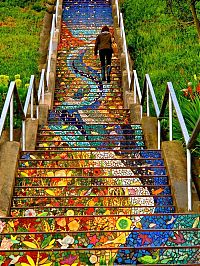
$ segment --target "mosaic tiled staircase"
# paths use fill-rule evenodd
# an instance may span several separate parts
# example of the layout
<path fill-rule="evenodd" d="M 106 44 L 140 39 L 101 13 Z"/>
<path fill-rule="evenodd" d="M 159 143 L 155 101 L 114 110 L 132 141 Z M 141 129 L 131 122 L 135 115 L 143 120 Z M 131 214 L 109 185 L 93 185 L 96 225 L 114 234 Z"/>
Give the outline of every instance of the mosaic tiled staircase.
<path fill-rule="evenodd" d="M 4 218 L 0 220 L 0 265 L 40 266 L 59 265 L 112 265 L 159 264 L 200 265 L 200 253 L 199 214 L 179 214 L 175 213 L 171 191 L 160 151 L 145 149 L 141 126 L 131 124 L 128 110 L 123 108 L 122 94 L 120 86 L 120 77 L 119 60 L 116 55 L 113 59 L 112 78 L 110 85 L 102 84 L 100 80 L 100 66 L 99 61 L 93 58 L 94 39 L 104 23 L 112 27 L 111 7 L 108 1 L 98 0 L 84 1 L 63 1 L 63 19 L 61 37 L 61 41 L 59 45 L 54 107 L 49 114 L 48 126 L 41 126 L 38 131 L 38 137 L 35 151 L 27 151 L 21 153 L 14 191 L 10 218 Z"/>

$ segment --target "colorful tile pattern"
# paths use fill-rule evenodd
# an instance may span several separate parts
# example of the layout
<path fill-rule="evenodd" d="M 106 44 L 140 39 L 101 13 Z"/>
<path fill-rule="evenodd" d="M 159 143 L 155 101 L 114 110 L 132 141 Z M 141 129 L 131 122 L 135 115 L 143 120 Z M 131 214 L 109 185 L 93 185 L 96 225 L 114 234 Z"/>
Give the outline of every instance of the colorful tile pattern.
<path fill-rule="evenodd" d="M 123 108 L 119 60 L 115 54 L 112 61 L 112 76 L 110 85 L 102 83 L 100 77 L 100 61 L 93 58 L 94 41 L 102 26 L 106 24 L 112 29 L 112 21 L 110 1 L 104 0 L 64 0 L 61 39 L 58 49 L 57 72 L 54 107 L 49 114 L 48 126 L 39 127 L 36 151 L 22 152 L 17 173 L 10 218 L 4 218 L 0 220 L 0 265 L 32 266 L 89 265 L 96 265 L 176 264 L 180 265 L 200 262 L 200 216 L 196 214 L 176 214 L 167 175 L 160 151 L 146 150 L 141 125 L 131 125 L 129 110 Z"/>

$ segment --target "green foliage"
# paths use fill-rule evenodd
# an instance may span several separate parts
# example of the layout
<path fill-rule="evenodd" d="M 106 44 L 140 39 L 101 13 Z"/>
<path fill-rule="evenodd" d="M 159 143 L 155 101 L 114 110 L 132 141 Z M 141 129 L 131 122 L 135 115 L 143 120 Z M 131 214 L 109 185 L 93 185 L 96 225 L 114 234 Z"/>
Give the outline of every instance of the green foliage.
<path fill-rule="evenodd" d="M 7 93 L 7 89 L 8 89 L 7 85 L 3 84 L 0 82 L 0 115 L 3 108 Z"/>
<path fill-rule="evenodd" d="M 165 91 L 167 82 L 171 81 L 179 100 L 180 106 L 190 134 L 195 125 L 199 116 L 199 99 L 197 96 L 196 100 L 190 101 L 180 95 L 181 90 L 187 88 L 187 85 L 191 80 L 195 73 L 197 76 L 199 72 L 199 46 L 197 33 L 194 25 L 189 23 L 180 24 L 178 19 L 189 21 L 191 17 L 188 2 L 179 0 L 185 3 L 178 6 L 178 0 L 171 1 L 155 0 L 134 0 L 125 0 L 122 9 L 124 13 L 124 21 L 128 46 L 131 56 L 134 61 L 134 68 L 137 70 L 139 79 L 143 82 L 145 74 L 149 74 L 155 91 L 159 106 L 161 106 L 161 102 Z M 174 135 L 175 139 L 182 139 L 179 125 L 174 121 L 175 134 Z M 171 12 L 168 5 L 165 4 L 168 2 L 173 2 L 173 15 Z M 200 10 L 200 0 L 198 5 L 196 1 L 197 14 Z M 166 128 L 169 121 L 163 120 L 162 123 Z M 141 82 L 141 87 L 144 85 Z M 182 15 L 186 17 L 183 19 Z"/>
<path fill-rule="evenodd" d="M 184 22 L 191 21 L 193 20 L 192 15 L 190 11 L 190 0 L 186 1 L 188 0 L 166 0 L 167 4 L 168 11 L 174 16 L 174 18 Z"/>
<path fill-rule="evenodd" d="M 27 83 L 29 83 L 31 75 L 38 75 L 39 45 L 39 37 L 43 19 L 45 6 L 44 7 L 45 0 L 4 0 L 0 2 L 0 58 L 0 114 L 1 112 L 6 98 L 9 82 L 13 80 L 16 81 L 18 92 L 23 105 L 24 104 L 28 86 Z M 17 103 L 14 101 L 14 127 L 17 128 L 21 126 L 21 120 L 18 111 Z"/>
<path fill-rule="evenodd" d="M 34 7 L 35 6 L 40 6 L 41 10 L 45 8 L 43 7 L 42 7 L 41 3 L 43 2 L 39 0 L 3 0 L 1 1 L 13 7 L 19 7 L 23 8 L 29 6 L 33 5 L 32 6 Z"/>
<path fill-rule="evenodd" d="M 17 6 L 12 8 L 7 2 L 3 3 L 0 3 L 0 21 L 2 25 L 0 28 L 0 37 L 1 41 L 0 46 L 1 53 L 0 54 L 0 64 L 1 66 L 0 75 L 9 75 L 11 80 L 14 80 L 15 73 L 20 73 L 23 85 L 28 82 L 32 74 L 37 74 L 38 70 L 39 49 L 39 38 L 40 30 L 42 25 L 42 21 L 44 13 L 42 12 L 37 12 L 31 9 L 32 8 L 23 9 Z"/>
<path fill-rule="evenodd" d="M 128 46 L 134 63 L 135 69 L 137 69 L 139 78 L 143 80 L 146 73 L 149 74 L 158 99 L 161 99 L 168 81 L 172 82 L 176 90 L 183 89 L 194 74 L 199 72 L 199 45 L 195 27 L 192 25 L 184 26 L 180 26 L 176 20 L 166 12 L 166 8 L 165 1 L 161 0 L 156 1 L 152 0 L 147 1 L 143 0 L 137 0 L 133 2 L 132 0 L 125 0 L 123 7 L 124 13 L 124 20 Z"/>

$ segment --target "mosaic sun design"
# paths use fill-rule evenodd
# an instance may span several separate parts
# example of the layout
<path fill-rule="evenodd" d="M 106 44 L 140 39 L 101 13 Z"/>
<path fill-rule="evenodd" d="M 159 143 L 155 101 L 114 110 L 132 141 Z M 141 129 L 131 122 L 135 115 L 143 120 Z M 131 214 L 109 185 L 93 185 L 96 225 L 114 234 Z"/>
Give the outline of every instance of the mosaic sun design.
<path fill-rule="evenodd" d="M 93 53 L 94 41 L 103 24 L 112 25 L 111 8 L 108 2 L 102 0 L 99 5 L 88 0 L 84 1 L 69 1 L 63 4 L 63 19 L 61 33 L 61 40 L 58 48 L 57 73 L 54 108 L 50 113 L 48 126 L 40 127 L 36 152 L 23 152 L 19 163 L 18 174 L 11 212 L 13 218 L 0 221 L 1 244 L 0 249 L 0 265 L 40 266 L 81 265 L 117 265 L 152 264 L 182 264 L 199 260 L 199 250 L 189 249 L 185 252 L 185 247 L 199 244 L 199 216 L 194 214 L 188 215 L 173 214 L 174 209 L 167 177 L 160 151 L 146 151 L 142 135 L 142 128 L 138 125 L 131 125 L 129 111 L 123 108 L 122 92 L 120 88 L 119 59 L 114 55 L 112 63 L 112 81 L 110 85 L 102 84 L 99 73 L 99 60 L 93 60 Z M 189 227 L 197 229 L 189 233 L 185 233 Z M 177 245 L 181 245 L 179 249 L 175 249 Z"/>

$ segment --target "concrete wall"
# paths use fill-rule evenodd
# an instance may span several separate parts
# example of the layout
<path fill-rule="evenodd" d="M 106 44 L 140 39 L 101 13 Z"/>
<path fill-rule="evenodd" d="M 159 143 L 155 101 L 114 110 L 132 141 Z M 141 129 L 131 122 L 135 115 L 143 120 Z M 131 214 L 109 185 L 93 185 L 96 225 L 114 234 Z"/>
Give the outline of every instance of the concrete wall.
<path fill-rule="evenodd" d="M 18 164 L 18 159 L 20 148 L 20 144 L 21 143 L 17 142 L 12 141 L 14 142 L 4 142 L 0 147 L 0 217 L 4 217 L 9 216 L 10 210 L 11 202 L 15 181 L 15 177 Z"/>
<path fill-rule="evenodd" d="M 165 141 L 163 142 L 162 143 L 162 150 L 166 168 L 169 176 L 170 178 L 170 183 L 172 190 L 172 194 L 174 197 L 174 202 L 178 213 L 179 212 L 188 212 L 188 204 L 187 181 L 187 165 L 185 152 L 183 148 L 182 143 L 178 141 Z M 199 201 L 198 196 L 195 189 L 193 185 L 192 186 L 192 193 L 193 211 L 199 211 L 199 207 L 198 202 Z"/>

